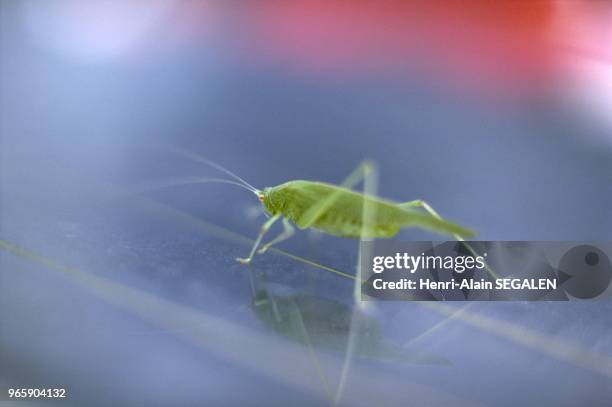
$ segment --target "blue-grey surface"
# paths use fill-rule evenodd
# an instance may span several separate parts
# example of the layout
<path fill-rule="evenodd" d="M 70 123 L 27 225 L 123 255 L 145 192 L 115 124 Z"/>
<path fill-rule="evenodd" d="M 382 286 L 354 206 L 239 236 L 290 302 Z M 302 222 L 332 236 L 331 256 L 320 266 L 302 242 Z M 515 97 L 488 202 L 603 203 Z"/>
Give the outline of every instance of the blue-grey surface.
<path fill-rule="evenodd" d="M 134 404 L 287 405 L 326 404 L 328 395 L 306 347 L 281 338 L 250 309 L 252 294 L 247 269 L 257 282 L 279 296 L 302 295 L 352 305 L 351 281 L 273 252 L 257 258 L 248 269 L 233 260 L 246 254 L 249 245 L 197 218 L 247 237 L 255 236 L 264 217 L 249 216 L 257 201 L 243 190 L 223 185 L 190 186 L 149 193 L 142 198 L 120 194 L 139 184 L 179 176 L 216 175 L 211 169 L 151 147 L 162 142 L 213 158 L 260 188 L 299 178 L 339 182 L 366 156 L 379 163 L 381 195 L 397 200 L 426 199 L 444 215 L 476 229 L 479 238 L 491 240 L 611 240 L 612 148 L 601 141 L 601 129 L 547 101 L 491 106 L 449 98 L 417 80 L 398 86 L 373 77 L 320 81 L 280 70 L 245 67 L 228 56 L 187 50 L 124 64 L 80 64 L 40 48 L 23 34 L 22 21 L 4 10 L 1 42 L 0 238 L 72 269 L 68 272 L 42 265 L 39 261 L 0 250 L 0 385 L 67 387 L 73 403 Z M 377 399 L 388 405 L 609 405 L 612 395 L 610 304 L 573 302 L 565 304 L 547 303 L 474 304 L 467 310 L 526 329 L 520 333 L 454 318 L 430 331 L 446 314 L 412 303 L 382 304 L 370 310 L 388 342 L 451 361 L 451 366 L 409 364 L 357 358 L 352 361 L 341 405 L 367 404 Z M 353 274 L 357 242 L 302 233 L 281 247 L 292 253 Z M 316 350 L 329 389 L 336 390 L 344 355 L 325 348 Z M 431 236 L 419 231 L 404 231 L 399 238 L 420 239 Z M 104 281 L 134 290 L 114 295 Z M 600 356 L 600 365 L 579 360 L 583 354 Z M 550 341 L 550 346 L 530 339 L 534 332 Z M 203 325 L 183 325 L 194 314 Z M 303 358 L 304 364 L 292 364 L 290 357 Z M 90 273 L 102 280 L 87 280 Z"/>

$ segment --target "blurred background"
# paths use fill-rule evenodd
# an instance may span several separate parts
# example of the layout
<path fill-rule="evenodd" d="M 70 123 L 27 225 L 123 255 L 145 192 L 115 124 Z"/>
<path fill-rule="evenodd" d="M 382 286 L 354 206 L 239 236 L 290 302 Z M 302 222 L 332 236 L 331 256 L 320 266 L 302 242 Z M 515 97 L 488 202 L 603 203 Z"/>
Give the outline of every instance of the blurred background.
<path fill-rule="evenodd" d="M 0 356 L 0 387 L 66 387 L 72 404 L 283 405 L 506 405 L 605 406 L 612 400 L 612 306 L 599 302 L 475 304 L 433 308 L 417 303 L 383 303 L 362 310 L 353 305 L 353 282 L 292 255 L 354 275 L 358 242 L 304 232 L 246 267 L 236 264 L 265 220 L 253 195 L 228 185 L 192 185 L 136 194 L 139 185 L 186 177 L 223 175 L 169 151 L 176 147 L 216 160 L 259 188 L 299 178 L 339 183 L 366 157 L 379 167 L 379 195 L 399 201 L 425 199 L 443 215 L 475 229 L 480 240 L 611 240 L 612 228 L 612 5 L 598 1 L 307 1 L 228 2 L 218 1 L 4 1 L 0 2 Z M 349 321 L 357 314 L 367 317 L 386 345 L 446 362 L 417 364 L 325 346 L 329 338 L 347 342 L 356 334 Z M 269 322 L 253 304 L 253 286 L 304 317 L 329 328 L 319 346 L 316 335 L 303 343 L 279 334 L 279 320 Z M 440 237 L 409 229 L 397 239 L 422 240 Z"/>

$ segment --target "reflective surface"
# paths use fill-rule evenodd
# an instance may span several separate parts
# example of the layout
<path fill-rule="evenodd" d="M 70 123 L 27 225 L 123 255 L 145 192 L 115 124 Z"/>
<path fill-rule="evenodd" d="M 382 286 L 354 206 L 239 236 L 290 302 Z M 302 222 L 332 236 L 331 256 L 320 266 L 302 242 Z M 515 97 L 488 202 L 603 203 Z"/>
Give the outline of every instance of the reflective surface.
<path fill-rule="evenodd" d="M 233 259 L 245 255 L 265 218 L 254 195 L 226 184 L 187 186 L 136 194 L 139 185 L 178 177 L 223 175 L 158 146 L 177 146 L 218 161 L 261 189 L 293 179 L 311 179 L 338 183 L 366 157 L 376 161 L 380 170 L 379 194 L 398 201 L 424 198 L 445 216 L 478 230 L 478 238 L 492 240 L 611 240 L 612 129 L 559 96 L 563 88 L 519 92 L 519 96 L 481 89 L 459 92 L 418 71 L 377 68 L 373 70 L 292 69 L 262 47 L 249 54 L 241 45 L 251 25 L 259 14 L 249 8 L 190 8 L 184 3 L 148 8 L 149 31 L 133 26 L 134 45 L 114 43 L 108 33 L 122 28 L 120 16 L 130 22 L 130 10 L 109 8 L 114 26 L 71 35 L 85 43 L 48 38 L 43 29 L 61 16 L 81 22 L 76 28 L 91 27 L 75 2 L 64 2 L 62 7 L 2 4 L 0 146 L 0 384 L 67 387 L 73 404 L 148 403 L 209 404 L 324 405 L 335 399 L 342 405 L 602 405 L 612 398 L 612 335 L 609 304 L 595 302 L 478 304 L 437 307 L 403 302 L 355 307 L 351 280 L 290 256 L 294 255 L 354 275 L 358 242 L 304 232 L 245 267 Z M 429 239 L 430 233 L 403 231 L 399 239 Z M 345 349 L 351 335 L 359 337 L 364 349 Z M 275 301 L 256 305 L 263 292 Z M 362 317 L 367 327 L 354 325 Z M 32 26 L 45 34 L 32 35 Z"/>

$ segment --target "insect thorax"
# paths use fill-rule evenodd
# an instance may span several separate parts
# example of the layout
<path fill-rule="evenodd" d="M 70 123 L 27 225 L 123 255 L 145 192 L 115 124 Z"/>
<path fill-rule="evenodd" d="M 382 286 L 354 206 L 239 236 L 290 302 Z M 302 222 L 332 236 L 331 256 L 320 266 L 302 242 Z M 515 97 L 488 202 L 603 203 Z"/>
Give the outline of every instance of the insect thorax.
<path fill-rule="evenodd" d="M 272 187 L 264 188 L 263 192 L 265 197 L 263 203 L 266 210 L 272 215 L 281 214 L 294 220 L 295 211 L 299 209 L 300 204 L 303 202 L 296 196 L 296 192 L 290 187 L 295 181 Z"/>
<path fill-rule="evenodd" d="M 282 203 L 283 203 L 282 199 L 278 196 L 276 187 L 268 187 L 263 189 L 264 198 L 262 201 L 264 208 L 270 215 L 274 215 L 282 211 Z"/>

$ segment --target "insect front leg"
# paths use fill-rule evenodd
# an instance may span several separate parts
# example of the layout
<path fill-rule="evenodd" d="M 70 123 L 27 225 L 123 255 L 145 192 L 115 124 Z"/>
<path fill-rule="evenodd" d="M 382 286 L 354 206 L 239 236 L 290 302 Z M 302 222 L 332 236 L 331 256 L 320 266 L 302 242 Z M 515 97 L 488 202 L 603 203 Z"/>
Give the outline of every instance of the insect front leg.
<path fill-rule="evenodd" d="M 260 254 L 264 253 L 272 246 L 288 239 L 293 236 L 294 232 L 294 228 L 290 222 L 287 218 L 283 218 L 283 225 L 284 229 L 282 233 L 272 240 L 263 246 L 258 252 Z"/>
<path fill-rule="evenodd" d="M 236 258 L 237 261 L 243 264 L 249 264 L 251 261 L 257 249 L 260 244 L 262 239 L 265 234 L 270 228 L 281 216 L 280 214 L 277 214 L 268 219 L 262 226 L 259 233 L 249 254 L 248 258 Z"/>

